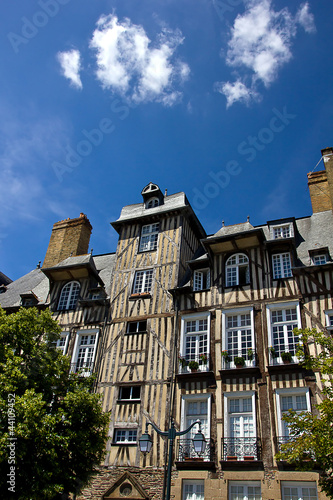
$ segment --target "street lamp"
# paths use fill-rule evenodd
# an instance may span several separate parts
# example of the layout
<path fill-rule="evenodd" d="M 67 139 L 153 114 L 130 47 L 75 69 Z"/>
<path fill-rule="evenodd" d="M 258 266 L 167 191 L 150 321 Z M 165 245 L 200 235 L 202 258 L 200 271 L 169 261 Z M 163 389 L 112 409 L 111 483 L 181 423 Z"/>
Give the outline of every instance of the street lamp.
<path fill-rule="evenodd" d="M 152 423 L 147 421 L 145 432 L 139 440 L 140 451 L 144 453 L 149 453 L 152 447 L 153 442 L 151 437 L 148 433 L 148 427 L 150 424 L 158 434 L 162 436 L 167 437 L 169 444 L 168 469 L 167 470 L 167 483 L 166 500 L 170 500 L 171 480 L 173 449 L 174 441 L 175 437 L 181 436 L 187 434 L 197 423 L 199 426 L 199 430 L 192 440 L 193 442 L 194 448 L 197 454 L 201 454 L 205 451 L 206 442 L 205 438 L 201 431 L 201 422 L 202 421 L 198 420 L 190 425 L 186 430 L 182 431 L 176 431 L 173 420 L 171 422 L 171 426 L 168 431 L 163 432 Z"/>

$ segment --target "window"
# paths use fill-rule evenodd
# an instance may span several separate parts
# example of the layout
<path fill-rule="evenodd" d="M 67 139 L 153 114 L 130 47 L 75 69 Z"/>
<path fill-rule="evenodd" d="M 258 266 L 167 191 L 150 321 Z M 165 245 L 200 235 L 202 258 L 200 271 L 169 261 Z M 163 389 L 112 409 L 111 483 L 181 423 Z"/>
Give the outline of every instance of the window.
<path fill-rule="evenodd" d="M 159 223 L 155 223 L 148 225 L 144 225 L 141 230 L 140 248 L 138 249 L 142 252 L 147 251 L 151 251 L 156 250 L 157 246 L 157 242 L 159 229 Z"/>
<path fill-rule="evenodd" d="M 251 366 L 255 365 L 254 339 L 253 322 L 253 310 L 242 310 L 238 309 L 225 312 L 223 312 L 223 328 L 225 343 L 222 348 L 228 352 L 228 367 L 234 367 L 234 357 L 243 357 L 245 361 L 246 366 Z"/>
<path fill-rule="evenodd" d="M 159 199 L 157 198 L 153 198 L 149 199 L 146 203 L 146 209 L 157 207 L 159 206 Z"/>
<path fill-rule="evenodd" d="M 140 400 L 140 391 L 141 387 L 139 386 L 121 386 L 119 389 L 119 400 L 125 401 L 136 400 Z"/>
<path fill-rule="evenodd" d="M 292 231 L 292 226 L 289 224 L 285 224 L 283 225 L 275 226 L 271 228 L 271 231 L 273 239 L 287 238 L 291 238 L 289 237 L 293 236 Z"/>
<path fill-rule="evenodd" d="M 190 425 L 198 420 L 201 420 L 201 430 L 206 440 L 206 447 L 202 457 L 206 461 L 210 461 L 210 429 L 211 407 L 211 396 L 202 394 L 200 395 L 183 396 L 182 401 L 181 430 L 187 429 Z M 182 461 L 186 458 L 194 458 L 198 457 L 193 445 L 193 438 L 199 429 L 199 425 L 194 425 L 189 433 L 180 438 L 179 443 L 179 460 Z"/>
<path fill-rule="evenodd" d="M 182 500 L 204 500 L 204 480 L 183 480 L 183 491 Z"/>
<path fill-rule="evenodd" d="M 329 331 L 333 331 L 333 310 L 328 310 L 326 311 L 325 312 L 326 322 L 326 326 Z"/>
<path fill-rule="evenodd" d="M 273 353 L 270 360 L 271 364 L 277 364 L 282 363 L 281 353 L 285 352 L 290 352 L 293 357 L 293 361 L 296 362 L 297 358 L 295 357 L 298 340 L 298 336 L 294 335 L 293 330 L 301 327 L 300 319 L 299 305 L 293 302 L 279 305 L 267 305 L 267 311 L 268 317 L 267 319 L 270 337 L 269 339 L 269 343 L 272 348 Z"/>
<path fill-rule="evenodd" d="M 249 261 L 248 257 L 244 254 L 235 254 L 228 258 L 226 265 L 226 285 L 227 287 L 231 286 L 244 285 L 248 284 L 250 281 L 249 265 Z"/>
<path fill-rule="evenodd" d="M 292 276 L 291 263 L 290 253 L 283 253 L 279 254 L 276 254 L 272 256 L 273 271 L 273 279 L 285 278 L 290 277 Z"/>
<path fill-rule="evenodd" d="M 56 344 L 56 348 L 62 351 L 62 354 L 66 354 L 68 341 L 69 339 L 69 332 L 62 332 L 61 335 L 60 340 L 59 338 Z"/>
<path fill-rule="evenodd" d="M 151 292 L 152 284 L 153 270 L 151 269 L 147 269 L 149 270 L 137 271 L 135 274 L 134 284 L 133 291 L 134 294 L 147 293 Z"/>
<path fill-rule="evenodd" d="M 315 482 L 291 482 L 281 481 L 282 496 L 282 500 L 317 500 L 317 488 Z"/>
<path fill-rule="evenodd" d="M 202 270 L 198 270 L 194 271 L 193 280 L 193 290 L 196 291 L 202 290 L 210 288 L 210 271 L 209 269 L 206 269 Z"/>
<path fill-rule="evenodd" d="M 72 281 L 72 282 L 67 283 L 62 289 L 59 301 L 58 308 L 59 310 L 63 310 L 74 309 L 76 305 L 77 301 L 79 297 L 80 288 L 80 284 L 76 281 Z"/>
<path fill-rule="evenodd" d="M 223 444 L 223 460 L 242 460 L 249 459 L 258 460 L 258 450 L 256 434 L 255 407 L 254 391 L 245 391 L 237 393 L 225 393 L 225 436 Z"/>
<path fill-rule="evenodd" d="M 137 440 L 137 429 L 115 429 L 114 440 L 115 443 L 120 444 L 136 444 Z"/>
<path fill-rule="evenodd" d="M 71 371 L 75 373 L 78 372 L 88 376 L 92 373 L 95 358 L 98 335 L 98 330 L 88 330 L 78 332 L 74 348 L 72 360 Z"/>
<path fill-rule="evenodd" d="M 229 500 L 261 500 L 261 487 L 260 482 L 254 481 L 238 481 L 240 482 L 233 481 L 229 481 Z"/>
<path fill-rule="evenodd" d="M 144 321 L 139 321 L 129 322 L 127 325 L 127 333 L 130 334 L 141 333 L 145 333 L 147 330 L 147 320 L 142 320 Z"/>
<path fill-rule="evenodd" d="M 183 371 L 190 371 L 188 364 L 192 361 L 198 362 L 200 372 L 201 371 L 208 371 L 209 347 L 209 338 L 210 316 L 205 313 L 194 315 L 189 315 L 183 318 L 182 325 L 182 337 L 180 357 L 185 358 L 187 365 Z"/>
<path fill-rule="evenodd" d="M 288 424 L 282 420 L 283 415 L 289 411 L 287 410 L 293 410 L 298 413 L 304 411 L 310 411 L 311 406 L 310 403 L 310 394 L 308 388 L 296 388 L 292 389 L 276 389 L 276 394 L 278 421 L 278 441 L 280 445 L 288 441 L 290 434 Z"/>
<path fill-rule="evenodd" d="M 313 265 L 321 265 L 326 264 L 328 259 L 327 258 L 327 254 L 317 254 L 312 256 L 312 261 Z"/>

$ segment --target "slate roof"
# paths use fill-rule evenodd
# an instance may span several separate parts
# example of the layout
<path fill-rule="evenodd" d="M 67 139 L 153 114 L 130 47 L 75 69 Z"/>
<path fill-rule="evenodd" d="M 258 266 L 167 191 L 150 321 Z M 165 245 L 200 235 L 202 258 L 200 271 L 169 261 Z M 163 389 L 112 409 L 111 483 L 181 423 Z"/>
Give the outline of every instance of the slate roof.
<path fill-rule="evenodd" d="M 226 236 L 241 233 L 256 229 L 248 222 L 244 222 L 246 223 L 241 223 L 232 225 L 224 226 L 218 231 L 214 235 L 210 236 L 212 238 Z"/>
<path fill-rule="evenodd" d="M 37 296 L 39 301 L 39 305 L 47 304 L 47 300 L 49 291 L 49 280 L 45 275 L 41 269 L 38 268 L 9 284 L 5 293 L 0 294 L 0 305 L 5 308 L 8 307 L 19 307 L 21 304 L 21 295 L 32 291 Z M 112 278 L 115 262 L 115 253 L 102 255 L 92 256 L 90 254 L 76 257 L 70 257 L 55 266 L 55 268 L 80 264 L 87 263 L 92 259 L 92 263 L 96 269 L 105 285 L 106 294 L 110 296 Z"/>

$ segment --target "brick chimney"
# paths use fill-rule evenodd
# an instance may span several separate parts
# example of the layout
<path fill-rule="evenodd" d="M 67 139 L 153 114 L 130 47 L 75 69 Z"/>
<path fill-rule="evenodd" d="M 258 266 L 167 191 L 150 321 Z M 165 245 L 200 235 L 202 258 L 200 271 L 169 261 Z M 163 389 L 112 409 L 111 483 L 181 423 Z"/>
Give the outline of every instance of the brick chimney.
<path fill-rule="evenodd" d="M 333 148 L 329 147 L 321 150 L 325 170 L 308 174 L 308 183 L 313 211 L 315 213 L 333 209 Z"/>
<path fill-rule="evenodd" d="M 44 268 L 52 267 L 68 257 L 87 254 L 92 228 L 92 227 L 86 215 L 81 212 L 79 218 L 63 220 L 54 224 L 48 247 L 43 265 Z"/>

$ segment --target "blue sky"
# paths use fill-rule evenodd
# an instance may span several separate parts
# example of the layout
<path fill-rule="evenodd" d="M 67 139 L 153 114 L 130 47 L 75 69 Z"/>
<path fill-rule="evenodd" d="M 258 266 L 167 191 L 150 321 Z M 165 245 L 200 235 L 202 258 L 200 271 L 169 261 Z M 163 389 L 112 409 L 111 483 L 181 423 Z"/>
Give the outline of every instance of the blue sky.
<path fill-rule="evenodd" d="M 321 157 L 320 149 L 333 145 L 332 128 L 333 97 L 332 38 L 333 3 L 328 0 L 302 2 L 297 0 L 31 0 L 15 0 L 1 3 L 0 86 L 0 193 L 2 204 L 0 223 L 0 270 L 14 279 L 28 272 L 44 259 L 53 223 L 66 218 L 78 217 L 80 212 L 86 213 L 93 226 L 91 245 L 94 254 L 116 251 L 117 235 L 108 223 L 118 218 L 123 205 L 142 202 L 141 189 L 152 180 L 170 194 L 184 190 L 208 234 L 216 232 L 224 219 L 226 225 L 245 221 L 249 214 L 252 225 L 258 225 L 272 219 L 292 216 L 300 217 L 312 214 L 305 175 L 315 168 Z M 324 168 L 321 161 L 316 170 Z"/>

